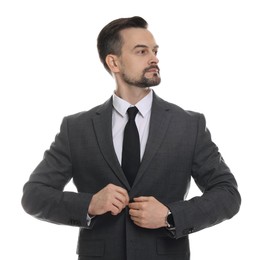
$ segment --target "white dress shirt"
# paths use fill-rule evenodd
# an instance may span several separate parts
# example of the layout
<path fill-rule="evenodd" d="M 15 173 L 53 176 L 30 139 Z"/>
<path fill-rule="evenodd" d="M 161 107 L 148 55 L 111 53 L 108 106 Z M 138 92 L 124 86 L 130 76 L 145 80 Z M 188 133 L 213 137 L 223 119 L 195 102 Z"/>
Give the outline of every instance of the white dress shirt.
<path fill-rule="evenodd" d="M 134 106 L 122 99 L 115 94 L 113 96 L 113 101 L 112 124 L 112 131 L 114 148 L 119 162 L 121 165 L 122 155 L 122 151 L 124 131 L 125 126 L 128 120 L 128 116 L 127 111 L 128 108 Z M 152 90 L 141 100 L 135 104 L 139 111 L 135 118 L 135 120 L 139 134 L 140 142 L 140 151 L 141 161 L 145 150 L 149 132 L 149 126 L 151 113 L 151 109 L 153 97 Z"/>

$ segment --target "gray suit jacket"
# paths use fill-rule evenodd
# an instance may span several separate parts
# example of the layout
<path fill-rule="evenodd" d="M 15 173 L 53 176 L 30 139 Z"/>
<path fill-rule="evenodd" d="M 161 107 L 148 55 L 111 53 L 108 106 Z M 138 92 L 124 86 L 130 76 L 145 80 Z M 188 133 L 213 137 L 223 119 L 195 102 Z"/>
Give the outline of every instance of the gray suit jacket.
<path fill-rule="evenodd" d="M 60 132 L 51 146 L 45 153 L 44 158 L 31 175 L 29 181 L 25 184 L 22 204 L 26 212 L 40 219 L 59 224 L 71 225 L 80 227 L 80 232 L 77 251 L 80 259 L 110 259 L 115 260 L 130 259 L 167 259 L 188 260 L 190 254 L 188 237 L 190 233 L 198 231 L 230 218 L 238 212 L 241 200 L 235 179 L 219 153 L 217 146 L 213 143 L 202 114 L 186 111 L 161 99 L 154 94 L 149 134 L 145 152 L 136 179 L 131 189 L 118 161 L 113 147 L 112 132 L 112 99 L 93 109 L 64 118 Z M 90 227 L 87 226 L 86 217 L 88 206 L 93 194 L 99 191 L 109 183 L 115 184 L 128 190 L 130 198 L 141 196 L 153 196 L 170 208 L 173 213 L 176 227 L 175 235 L 164 228 L 156 229 L 144 229 L 137 226 L 130 219 L 127 209 L 115 217 L 108 213 L 94 218 Z M 190 200 L 185 200 L 192 176 L 203 194 Z M 79 193 L 63 192 L 64 187 L 72 177 Z"/>

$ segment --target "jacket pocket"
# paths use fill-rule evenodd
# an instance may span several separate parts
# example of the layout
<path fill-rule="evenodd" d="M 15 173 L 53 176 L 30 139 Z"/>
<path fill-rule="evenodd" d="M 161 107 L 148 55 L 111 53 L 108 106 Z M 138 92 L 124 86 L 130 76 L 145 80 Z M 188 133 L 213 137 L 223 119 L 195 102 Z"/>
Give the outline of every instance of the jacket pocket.
<path fill-rule="evenodd" d="M 169 254 L 179 256 L 179 259 L 189 259 L 190 254 L 189 243 L 188 237 L 184 237 L 179 239 L 174 239 L 167 237 L 162 237 L 157 239 L 157 253 L 160 255 L 165 255 Z"/>
<path fill-rule="evenodd" d="M 104 240 L 96 240 L 80 239 L 78 243 L 77 252 L 78 255 L 87 256 L 103 256 L 104 254 L 105 244 Z"/>

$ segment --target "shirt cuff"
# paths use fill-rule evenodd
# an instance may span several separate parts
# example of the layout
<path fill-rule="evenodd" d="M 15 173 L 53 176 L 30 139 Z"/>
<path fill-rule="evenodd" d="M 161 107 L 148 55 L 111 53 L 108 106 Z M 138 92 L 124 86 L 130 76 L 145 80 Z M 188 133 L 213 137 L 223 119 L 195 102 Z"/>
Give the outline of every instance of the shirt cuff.
<path fill-rule="evenodd" d="M 87 222 L 87 226 L 90 227 L 92 219 L 96 216 L 90 216 L 87 212 L 87 219 L 86 217 Z"/>

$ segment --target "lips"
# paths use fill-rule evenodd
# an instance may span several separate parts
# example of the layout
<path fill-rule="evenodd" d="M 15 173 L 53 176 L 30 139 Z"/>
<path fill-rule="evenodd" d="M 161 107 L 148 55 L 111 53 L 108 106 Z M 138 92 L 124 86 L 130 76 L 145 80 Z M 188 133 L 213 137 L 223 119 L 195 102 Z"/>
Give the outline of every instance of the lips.
<path fill-rule="evenodd" d="M 151 72 L 158 73 L 160 71 L 156 69 L 151 69 L 146 71 L 147 72 Z"/>
<path fill-rule="evenodd" d="M 153 66 L 150 67 L 146 69 L 145 68 L 145 72 L 159 73 L 160 69 L 159 70 L 158 66 L 154 66 L 152 67 Z"/>

